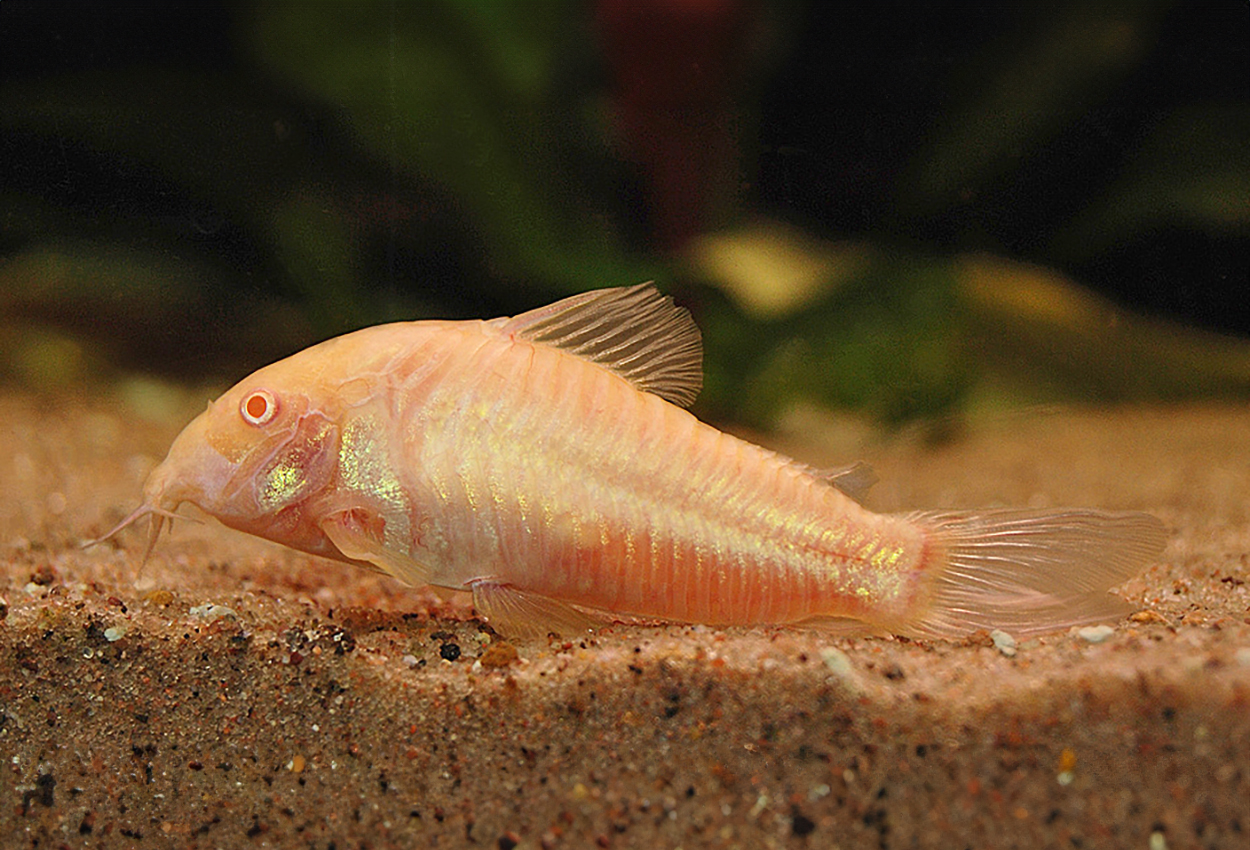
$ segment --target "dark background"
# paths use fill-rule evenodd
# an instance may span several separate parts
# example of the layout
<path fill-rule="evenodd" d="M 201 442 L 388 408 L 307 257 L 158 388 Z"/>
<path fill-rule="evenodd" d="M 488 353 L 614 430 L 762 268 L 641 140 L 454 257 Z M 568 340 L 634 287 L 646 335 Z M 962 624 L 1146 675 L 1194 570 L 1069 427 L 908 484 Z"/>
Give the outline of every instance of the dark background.
<path fill-rule="evenodd" d="M 15 363 L 70 340 L 87 352 L 80 375 L 113 366 L 179 375 L 234 374 L 322 337 L 383 319 L 510 313 L 580 289 L 654 278 L 694 309 L 709 338 L 709 410 L 767 423 L 784 398 L 737 408 L 738 390 L 768 380 L 798 395 L 896 420 L 950 408 L 975 386 L 986 317 L 962 302 L 957 259 L 985 255 L 1028 264 L 1110 297 L 1113 308 L 1229 334 L 1250 334 L 1250 13 L 1244 3 L 841 4 L 728 0 L 498 4 L 77 3 L 6 0 L 0 4 L 0 302 Z M 798 315 L 766 321 L 745 314 L 687 251 L 702 233 L 781 220 L 823 243 L 870 245 L 888 259 Z M 904 388 L 885 402 L 855 385 L 806 385 L 776 364 L 800 340 L 802 371 L 850 371 L 860 383 Z M 1126 396 L 1120 375 L 1075 383 L 1075 396 Z M 1198 394 L 1241 384 L 1224 374 L 1191 387 Z M 1184 394 L 1138 382 L 1145 397 Z M 29 381 L 43 373 L 14 367 L 6 377 Z M 910 341 L 939 338 L 938 352 Z"/>
<path fill-rule="evenodd" d="M 1245 175 L 1250 153 L 1244 109 L 1250 102 L 1250 8 L 1238 3 L 1120 4 L 1127 17 L 1159 15 L 1139 56 L 1098 102 L 1089 104 L 1037 148 L 1023 152 L 1017 167 L 936 216 L 911 215 L 897 209 L 891 188 L 944 113 L 959 108 L 960 83 L 986 65 L 985 54 L 1001 57 L 1021 49 L 1059 13 L 1060 4 L 925 4 L 886 2 L 875 4 L 810 4 L 790 51 L 769 81 L 762 100 L 759 203 L 782 216 L 800 216 L 814 227 L 841 232 L 888 232 L 891 237 L 955 249 L 979 248 L 1043 263 L 1053 262 L 1050 241 L 1089 201 L 1110 191 L 1136 150 L 1167 117 L 1197 103 L 1239 104 L 1241 123 L 1210 134 L 1204 149 L 1240 172 L 1239 203 L 1250 204 Z M 1174 219 L 1144 230 L 1096 257 L 1064 263 L 1064 268 L 1084 283 L 1139 308 L 1207 327 L 1250 333 L 1250 250 L 1245 225 L 1221 231 L 1187 222 L 1179 209 Z M 841 31 L 836 52 L 830 35 Z"/>

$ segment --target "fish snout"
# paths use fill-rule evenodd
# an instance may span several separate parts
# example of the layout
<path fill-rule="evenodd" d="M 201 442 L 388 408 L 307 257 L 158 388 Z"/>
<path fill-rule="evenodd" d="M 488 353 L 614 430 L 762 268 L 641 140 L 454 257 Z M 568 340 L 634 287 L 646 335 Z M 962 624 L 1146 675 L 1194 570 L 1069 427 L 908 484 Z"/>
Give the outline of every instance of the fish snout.
<path fill-rule="evenodd" d="M 148 539 L 142 563 L 147 563 L 167 519 L 171 521 L 176 517 L 175 510 L 185 499 L 169 486 L 170 476 L 166 461 L 156 467 L 149 475 L 144 487 L 144 500 L 140 505 L 106 533 L 83 544 L 83 548 L 89 548 L 112 538 L 120 532 L 144 517 L 148 517 L 150 521 Z"/>
<path fill-rule="evenodd" d="M 234 476 L 235 466 L 202 439 L 198 418 L 186 427 L 175 441 L 165 459 L 150 472 L 143 486 L 143 502 L 107 533 L 83 545 L 89 547 L 114 537 L 117 533 L 145 517 L 150 519 L 148 540 L 143 561 L 147 561 L 166 522 L 175 519 L 177 509 L 186 501 L 211 514 L 218 515 L 224 492 Z"/>
<path fill-rule="evenodd" d="M 169 454 L 149 475 L 143 487 L 144 502 L 156 509 L 172 513 L 184 502 L 190 502 L 209 514 L 218 515 L 226 513 L 237 466 L 219 453 L 204 440 L 184 441 L 181 436 L 171 447 Z"/>

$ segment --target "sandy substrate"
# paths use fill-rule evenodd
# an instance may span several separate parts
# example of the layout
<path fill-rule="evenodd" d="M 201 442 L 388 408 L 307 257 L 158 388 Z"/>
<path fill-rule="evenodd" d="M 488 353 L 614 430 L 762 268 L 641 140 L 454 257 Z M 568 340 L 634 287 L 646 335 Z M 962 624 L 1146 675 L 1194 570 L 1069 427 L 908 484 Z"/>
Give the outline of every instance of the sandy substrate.
<path fill-rule="evenodd" d="M 1149 510 L 1175 531 L 1160 561 L 1120 589 L 1140 612 L 1109 631 L 1056 634 L 1020 644 L 1010 656 L 983 634 L 961 644 L 837 638 L 803 631 L 618 626 L 580 640 L 506 643 L 493 638 L 466 603 L 289 552 L 212 525 L 181 523 L 140 573 L 143 529 L 84 553 L 76 544 L 103 531 L 137 503 L 141 481 L 178 429 L 179 414 L 155 424 L 114 403 L 0 395 L 0 846 L 7 848 L 113 847 L 280 848 L 484 847 L 1209 848 L 1250 848 L 1250 410 L 1214 407 L 1062 412 L 1000 420 L 934 449 L 905 439 L 877 444 L 867 452 L 882 480 L 868 501 L 876 509 L 1068 504 Z M 789 447 L 812 463 L 834 463 L 817 448 Z"/>

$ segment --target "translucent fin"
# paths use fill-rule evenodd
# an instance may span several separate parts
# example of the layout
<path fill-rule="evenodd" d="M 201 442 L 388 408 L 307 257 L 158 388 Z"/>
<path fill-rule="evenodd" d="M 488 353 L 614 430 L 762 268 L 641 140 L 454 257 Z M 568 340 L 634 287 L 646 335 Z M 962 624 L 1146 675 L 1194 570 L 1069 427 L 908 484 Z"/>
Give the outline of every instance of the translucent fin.
<path fill-rule="evenodd" d="M 1017 636 L 1065 629 L 1073 626 L 1118 620 L 1132 609 L 1126 602 L 1107 591 L 1133 575 L 1161 552 L 1166 541 L 1166 529 L 1157 518 L 1143 513 L 1084 510 L 999 510 L 980 512 L 920 513 L 907 517 L 928 529 L 931 550 L 925 571 L 934 570 L 928 604 L 917 617 L 895 628 L 904 635 L 945 638 L 960 637 L 978 629 L 1001 629 Z"/>
<path fill-rule="evenodd" d="M 837 468 L 812 470 L 812 474 L 828 483 L 856 502 L 862 502 L 873 485 L 878 482 L 879 478 L 869 464 L 861 461 L 844 467 Z"/>
<path fill-rule="evenodd" d="M 601 623 L 594 616 L 567 604 L 536 593 L 524 591 L 507 584 L 490 580 L 480 580 L 472 583 L 474 606 L 500 634 L 510 638 L 526 639 L 545 638 L 551 631 L 569 637 L 586 632 Z"/>
<path fill-rule="evenodd" d="M 319 526 L 336 548 L 347 558 L 369 565 L 410 585 L 419 586 L 428 584 L 430 573 L 428 567 L 392 549 L 388 549 L 372 530 L 368 521 L 362 517 L 362 510 L 349 510 L 330 515 L 319 522 Z"/>
<path fill-rule="evenodd" d="M 850 637 L 874 635 L 887 635 L 889 632 L 864 621 L 852 618 L 829 615 L 821 615 L 804 619 L 791 624 L 796 628 L 818 631 L 827 636 L 834 637 Z"/>
<path fill-rule="evenodd" d="M 533 342 L 549 345 L 592 361 L 620 375 L 641 390 L 650 392 L 682 407 L 691 405 L 702 387 L 702 337 L 688 310 L 674 305 L 671 298 L 660 294 L 651 283 L 599 290 L 576 295 L 514 317 L 501 326 L 503 331 Z"/>

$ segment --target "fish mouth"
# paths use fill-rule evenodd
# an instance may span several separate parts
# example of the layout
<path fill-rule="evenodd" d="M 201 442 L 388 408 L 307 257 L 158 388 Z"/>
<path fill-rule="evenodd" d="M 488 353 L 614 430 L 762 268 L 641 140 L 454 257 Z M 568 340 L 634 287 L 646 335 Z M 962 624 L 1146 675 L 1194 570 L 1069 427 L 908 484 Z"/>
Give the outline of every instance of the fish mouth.
<path fill-rule="evenodd" d="M 149 517 L 148 538 L 141 566 L 148 561 L 162 530 L 167 526 L 171 528 L 173 519 L 187 519 L 198 522 L 195 518 L 181 516 L 175 512 L 186 501 L 197 503 L 202 494 L 195 492 L 196 488 L 183 482 L 171 462 L 172 453 L 149 474 L 144 486 L 144 502 L 102 536 L 84 543 L 82 548 L 86 549 L 109 540 L 123 530 L 145 517 Z"/>
<path fill-rule="evenodd" d="M 165 459 L 152 470 L 143 485 L 143 503 L 103 536 L 83 545 L 90 546 L 107 540 L 144 517 L 151 518 L 144 562 L 148 559 L 163 528 L 177 516 L 176 512 L 183 503 L 189 502 L 229 527 L 257 533 L 258 524 L 272 506 L 264 503 L 257 493 L 257 480 L 289 454 L 288 447 L 303 432 L 311 432 L 309 451 L 299 456 L 303 465 L 317 460 L 318 477 L 302 482 L 300 494 L 323 483 L 337 454 L 337 438 L 330 422 L 320 413 L 298 415 L 291 426 L 280 428 L 232 452 L 232 443 L 213 431 L 214 406 L 191 421 L 174 440 Z"/>
<path fill-rule="evenodd" d="M 210 511 L 224 486 L 228 484 L 234 470 L 234 464 L 206 445 L 202 438 L 206 425 L 202 414 L 186 426 L 171 446 L 167 457 L 150 472 L 144 484 L 142 503 L 103 536 L 82 544 L 84 549 L 106 541 L 146 516 L 150 518 L 148 539 L 142 564 L 147 562 L 163 529 L 176 518 L 196 519 L 181 516 L 174 512 L 185 502 L 190 502 Z"/>

